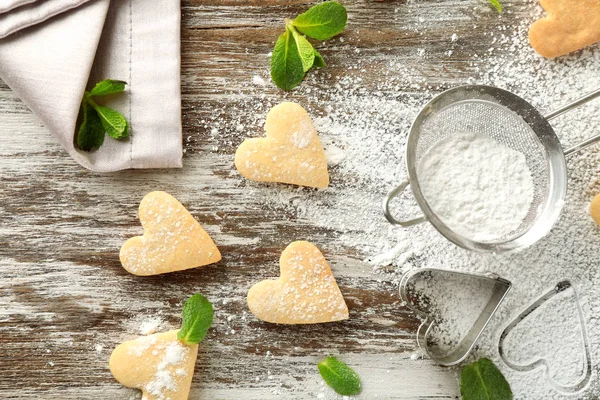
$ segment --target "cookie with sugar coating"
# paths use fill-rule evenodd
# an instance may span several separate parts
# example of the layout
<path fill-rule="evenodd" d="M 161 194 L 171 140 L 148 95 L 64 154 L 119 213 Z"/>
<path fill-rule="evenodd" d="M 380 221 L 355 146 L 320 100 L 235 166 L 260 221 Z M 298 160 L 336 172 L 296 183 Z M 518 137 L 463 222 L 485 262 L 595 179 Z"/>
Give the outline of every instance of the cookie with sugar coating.
<path fill-rule="evenodd" d="M 597 194 L 592 200 L 590 204 L 589 209 L 590 215 L 596 224 L 600 225 L 600 194 Z"/>
<path fill-rule="evenodd" d="M 296 103 L 290 102 L 284 102 L 272 108 L 267 115 L 265 128 L 266 132 L 266 138 L 258 138 L 246 139 L 238 148 L 235 155 L 235 164 L 240 174 L 248 179 L 264 182 L 277 182 L 319 188 L 324 188 L 328 186 L 329 180 L 326 157 L 315 128 L 309 115 L 303 107 Z"/>
<path fill-rule="evenodd" d="M 600 0 L 540 0 L 540 4 L 549 15 L 537 21 L 529 29 L 529 37 L 532 47 L 541 55 L 548 58 L 552 58 L 567 54 L 593 44 L 600 41 Z"/>
<path fill-rule="evenodd" d="M 123 245 L 120 252 L 120 259 L 123 266 L 130 273 L 143 276 L 162 274 L 206 265 L 218 262 L 221 258 L 220 252 L 209 235 L 180 202 L 166 192 L 156 191 L 146 195 L 141 202 L 139 208 L 139 217 L 144 230 L 143 236 L 138 236 L 128 239 Z"/>
<path fill-rule="evenodd" d="M 262 281 L 256 284 L 249 290 L 247 298 L 249 308 L 256 317 L 267 322 L 286 324 L 311 324 L 338 321 L 348 319 L 349 311 L 331 270 L 327 262 L 319 249 L 311 243 L 304 241 L 296 241 L 287 246 L 280 258 L 280 275 L 278 279 Z"/>
<path fill-rule="evenodd" d="M 198 344 L 187 345 L 177 339 L 178 329 L 173 331 L 145 336 L 119 344 L 112 353 L 109 362 L 110 371 L 117 380 L 125 386 L 142 390 L 144 400 L 161 400 L 165 399 L 178 400 L 188 400 L 198 349 Z"/>

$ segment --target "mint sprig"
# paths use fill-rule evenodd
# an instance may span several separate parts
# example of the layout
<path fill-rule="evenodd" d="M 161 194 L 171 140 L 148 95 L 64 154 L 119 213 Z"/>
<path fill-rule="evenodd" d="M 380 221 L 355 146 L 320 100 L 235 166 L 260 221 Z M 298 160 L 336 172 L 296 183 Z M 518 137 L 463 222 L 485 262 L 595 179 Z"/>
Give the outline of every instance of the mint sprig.
<path fill-rule="evenodd" d="M 340 33 L 344 30 L 347 20 L 347 13 L 345 8 L 339 3 L 335 1 L 327 1 L 311 7 L 307 12 L 300 15 L 294 20 L 285 19 L 285 32 L 278 37 L 271 58 L 271 77 L 277 86 L 285 90 L 290 90 L 302 82 L 306 74 L 312 67 L 323 68 L 326 64 L 322 57 L 313 47 L 303 34 L 311 38 L 319 40 L 327 40 Z"/>
<path fill-rule="evenodd" d="M 492 361 L 486 358 L 481 358 L 474 363 L 464 366 L 461 372 L 460 381 L 460 390 L 463 400 L 513 400 L 513 395 L 510 386 L 505 378 Z"/>
<path fill-rule="evenodd" d="M 129 125 L 124 116 L 117 111 L 105 106 L 97 104 L 92 97 L 97 96 L 101 96 L 119 93 L 125 90 L 126 82 L 117 80 L 107 79 L 96 84 L 94 88 L 90 91 L 85 92 L 81 104 L 75 141 L 78 148 L 84 151 L 91 151 L 98 148 L 103 144 L 105 132 L 111 137 L 118 140 L 124 139 L 129 137 Z"/>
<path fill-rule="evenodd" d="M 488 0 L 491 5 L 496 9 L 498 13 L 502 13 L 503 9 L 503 8 L 499 0 Z"/>
<path fill-rule="evenodd" d="M 341 395 L 350 396 L 360 393 L 361 389 L 361 383 L 360 378 L 356 372 L 345 363 L 336 359 L 335 357 L 329 356 L 318 364 L 318 368 L 321 375 L 327 384 L 334 389 L 335 392 Z"/>
<path fill-rule="evenodd" d="M 197 344 L 203 340 L 206 335 L 208 330 L 212 324 L 214 314 L 212 305 L 203 295 L 198 293 L 189 298 L 184 305 L 182 312 L 182 326 L 177 335 L 179 340 L 187 344 Z"/>

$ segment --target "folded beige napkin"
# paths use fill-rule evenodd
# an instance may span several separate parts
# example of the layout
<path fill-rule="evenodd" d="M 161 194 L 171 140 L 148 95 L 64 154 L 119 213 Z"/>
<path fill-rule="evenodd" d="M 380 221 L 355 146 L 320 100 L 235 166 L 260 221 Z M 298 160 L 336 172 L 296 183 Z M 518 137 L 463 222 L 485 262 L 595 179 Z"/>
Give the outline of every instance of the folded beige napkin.
<path fill-rule="evenodd" d="M 180 5 L 178 0 L 123 0 L 119 1 L 99 0 L 7 0 L 12 4 L 4 5 L 4 12 L 0 14 L 0 32 L 8 31 L 8 25 L 3 25 L 14 12 L 19 14 L 20 27 L 0 41 L 0 76 L 31 109 L 74 159 L 86 168 L 103 172 L 132 168 L 161 168 L 182 167 L 180 79 Z M 76 149 L 73 140 L 81 98 L 86 87 L 106 78 L 123 80 L 129 83 L 125 93 L 114 96 L 107 105 L 121 112 L 130 122 L 130 139 L 119 142 L 107 137 L 100 149 L 88 153 Z M 43 13 L 51 8 L 38 3 L 54 3 L 52 15 Z M 2 134 L 2 118 L 0 114 L 0 142 Z"/>

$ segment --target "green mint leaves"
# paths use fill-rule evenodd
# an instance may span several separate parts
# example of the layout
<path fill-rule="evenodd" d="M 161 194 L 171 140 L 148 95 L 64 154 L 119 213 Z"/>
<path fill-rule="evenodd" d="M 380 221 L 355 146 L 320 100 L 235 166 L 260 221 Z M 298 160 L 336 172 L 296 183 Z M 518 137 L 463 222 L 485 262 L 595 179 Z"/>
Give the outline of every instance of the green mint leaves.
<path fill-rule="evenodd" d="M 105 132 L 111 137 L 118 140 L 124 139 L 129 137 L 129 125 L 124 116 L 117 111 L 102 105 L 97 104 L 92 97 L 97 96 L 101 96 L 123 92 L 125 89 L 126 82 L 117 80 L 106 79 L 96 84 L 94 88 L 89 92 L 85 92 L 81 104 L 78 121 L 78 127 L 76 133 L 75 142 L 78 148 L 85 151 L 91 151 L 98 148 L 104 143 Z"/>
<path fill-rule="evenodd" d="M 460 390 L 463 400 L 513 400 L 513 395 L 511 389 L 505 378 L 492 361 L 486 358 L 481 358 L 474 363 L 464 366 L 461 372 L 460 381 Z"/>
<path fill-rule="evenodd" d="M 329 1 L 314 6 L 304 13 L 299 15 L 293 22 L 297 30 L 310 37 L 322 41 L 327 40 L 339 34 L 344 30 L 347 20 L 347 16 L 346 9 L 339 3 L 335 1 Z"/>
<path fill-rule="evenodd" d="M 496 9 L 498 13 L 502 13 L 503 9 L 501 4 L 499 0 L 488 0 L 491 5 Z"/>
<path fill-rule="evenodd" d="M 79 116 L 80 124 L 77 132 L 76 139 L 77 147 L 83 150 L 88 151 L 92 149 L 98 148 L 104 143 L 104 134 L 105 132 L 99 117 L 95 111 L 87 102 L 83 101 L 80 109 Z"/>
<path fill-rule="evenodd" d="M 347 13 L 345 8 L 339 3 L 335 1 L 327 1 L 314 6 L 294 20 L 285 20 L 285 32 L 277 38 L 271 59 L 271 77 L 277 86 L 285 90 L 290 90 L 302 82 L 306 73 L 313 67 L 321 68 L 326 65 L 324 59 L 313 47 L 303 34 L 316 40 L 327 40 L 340 33 L 344 30 L 347 20 Z"/>
<path fill-rule="evenodd" d="M 201 294 L 194 294 L 185 302 L 182 312 L 182 326 L 177 335 L 179 340 L 187 344 L 196 344 L 202 341 L 206 335 L 208 330 L 212 324 L 213 320 L 213 308 L 211 303 Z"/>
<path fill-rule="evenodd" d="M 331 356 L 326 358 L 318 364 L 318 368 L 321 375 L 327 384 L 334 389 L 335 392 L 341 395 L 350 396 L 360 393 L 361 389 L 361 383 L 360 378 L 357 373 L 346 364 L 338 360 L 334 357 Z"/>

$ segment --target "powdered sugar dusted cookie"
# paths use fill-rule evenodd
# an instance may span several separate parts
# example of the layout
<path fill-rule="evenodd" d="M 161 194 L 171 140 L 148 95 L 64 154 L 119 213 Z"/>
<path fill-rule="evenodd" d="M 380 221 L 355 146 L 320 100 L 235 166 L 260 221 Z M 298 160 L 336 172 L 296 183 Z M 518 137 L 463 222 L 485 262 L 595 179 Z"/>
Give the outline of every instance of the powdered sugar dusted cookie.
<path fill-rule="evenodd" d="M 178 329 L 164 333 L 160 333 L 142 337 L 123 343 L 116 347 L 110 358 L 109 364 L 111 372 L 116 379 L 125 386 L 143 390 L 143 400 L 187 400 L 189 395 L 198 349 L 198 344 L 185 344 L 177 339 Z"/>
<path fill-rule="evenodd" d="M 139 217 L 144 229 L 144 235 L 131 238 L 125 242 L 120 251 L 120 259 L 124 268 L 131 273 L 137 275 L 153 275 L 188 269 L 218 262 L 221 258 L 220 252 L 208 234 L 185 208 L 180 202 L 166 192 L 155 191 L 146 195 L 140 204 L 139 211 Z"/>
<path fill-rule="evenodd" d="M 325 188 L 329 185 L 326 157 L 311 119 L 307 112 L 298 103 L 284 102 L 272 108 L 269 112 L 266 119 L 266 138 L 255 138 L 245 140 L 236 151 L 235 160 L 236 167 L 243 176 L 252 180 L 266 182 L 278 182 L 320 188 Z"/>
<path fill-rule="evenodd" d="M 548 13 L 547 17 L 538 20 L 530 27 L 529 36 L 531 45 L 541 55 L 549 58 L 561 56 L 590 45 L 600 41 L 600 0 L 540 0 L 540 4 Z"/>
<path fill-rule="evenodd" d="M 592 200 L 590 204 L 589 211 L 592 218 L 599 226 L 600 224 L 600 194 L 597 194 Z"/>
<path fill-rule="evenodd" d="M 310 324 L 336 321 L 348 319 L 349 315 L 348 309 L 329 266 L 319 249 L 309 242 L 303 241 L 298 241 L 290 244 L 283 252 L 280 259 L 280 278 L 273 280 L 265 280 L 258 283 L 251 288 L 248 293 L 248 304 L 251 311 L 257 318 L 267 322 L 286 324 Z"/>

